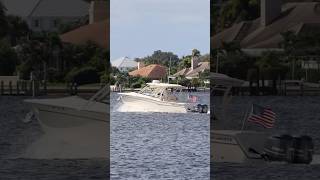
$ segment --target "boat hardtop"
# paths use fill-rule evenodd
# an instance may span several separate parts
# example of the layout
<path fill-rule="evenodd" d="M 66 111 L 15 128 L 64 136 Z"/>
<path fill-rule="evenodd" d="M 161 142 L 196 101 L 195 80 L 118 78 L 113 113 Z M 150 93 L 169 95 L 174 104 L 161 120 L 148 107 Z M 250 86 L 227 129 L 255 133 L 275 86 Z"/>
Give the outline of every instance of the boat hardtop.
<path fill-rule="evenodd" d="M 157 83 L 151 82 L 153 83 L 146 83 L 147 85 L 138 92 L 120 93 L 118 94 L 122 95 L 137 96 L 135 97 L 150 98 L 159 101 L 176 101 L 178 100 L 177 95 L 181 92 L 184 87 L 178 84 L 161 83 Z"/>
<path fill-rule="evenodd" d="M 211 73 L 211 79 L 213 80 L 213 84 L 215 85 L 230 86 L 241 86 L 245 81 L 239 79 L 233 78 L 224 74 L 216 73 Z"/>
<path fill-rule="evenodd" d="M 151 82 L 153 83 L 146 83 L 147 85 L 151 87 L 166 88 L 184 88 L 184 86 L 177 84 L 162 83 L 157 83 Z"/>

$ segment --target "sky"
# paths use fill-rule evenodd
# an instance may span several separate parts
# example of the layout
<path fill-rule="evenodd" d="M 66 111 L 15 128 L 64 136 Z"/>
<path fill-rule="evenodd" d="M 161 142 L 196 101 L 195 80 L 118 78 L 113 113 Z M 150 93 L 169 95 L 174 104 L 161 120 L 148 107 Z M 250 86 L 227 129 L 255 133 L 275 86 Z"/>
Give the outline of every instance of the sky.
<path fill-rule="evenodd" d="M 111 60 L 127 56 L 133 59 L 133 58 L 144 57 L 150 55 L 157 50 L 166 51 L 170 51 L 176 54 L 180 57 L 191 54 L 192 49 L 198 49 L 203 54 L 209 53 L 210 45 L 210 0 L 111 0 L 110 15 L 110 25 Z"/>

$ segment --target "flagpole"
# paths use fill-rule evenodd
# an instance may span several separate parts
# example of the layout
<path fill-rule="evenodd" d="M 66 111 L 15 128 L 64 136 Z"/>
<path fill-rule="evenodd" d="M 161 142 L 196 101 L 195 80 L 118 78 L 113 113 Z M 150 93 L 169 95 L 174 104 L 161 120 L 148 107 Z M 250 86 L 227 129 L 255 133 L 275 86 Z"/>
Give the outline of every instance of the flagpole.
<path fill-rule="evenodd" d="M 244 118 L 242 125 L 241 130 L 242 132 L 245 126 L 245 122 L 246 123 L 248 116 L 250 107 L 248 110 L 247 108 Z M 252 106 L 251 104 L 251 108 L 252 110 Z"/>

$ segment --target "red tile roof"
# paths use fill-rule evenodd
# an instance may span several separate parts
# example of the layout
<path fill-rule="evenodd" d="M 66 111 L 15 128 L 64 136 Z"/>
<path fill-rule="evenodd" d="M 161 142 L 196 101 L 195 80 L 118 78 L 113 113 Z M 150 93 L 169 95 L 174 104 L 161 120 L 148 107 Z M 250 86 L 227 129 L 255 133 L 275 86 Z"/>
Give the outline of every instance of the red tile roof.
<path fill-rule="evenodd" d="M 299 2 L 300 3 L 287 3 L 282 6 L 282 12 L 280 16 L 271 24 L 265 27 L 260 26 L 260 18 L 250 21 L 242 22 L 235 24 L 231 27 L 217 34 L 211 38 L 211 44 L 212 48 L 218 48 L 222 46 L 222 42 L 233 42 L 231 41 L 240 42 L 241 48 L 279 48 L 279 43 L 283 42 L 283 39 L 280 33 L 288 31 L 292 31 L 296 34 L 301 33 L 304 29 L 314 25 L 320 26 L 320 3 L 312 2 L 303 3 Z"/>
<path fill-rule="evenodd" d="M 146 77 L 152 79 L 160 79 L 166 76 L 167 72 L 165 67 L 157 64 L 152 64 L 145 67 L 129 72 L 130 77 L 131 76 L 135 76 Z"/>
<path fill-rule="evenodd" d="M 105 20 L 103 21 L 94 23 L 87 25 L 81 27 L 61 35 L 60 37 L 62 41 L 62 42 L 76 44 L 76 45 L 80 45 L 84 44 L 89 41 L 91 41 L 102 47 L 102 48 L 109 49 L 110 27 L 109 20 Z"/>
<path fill-rule="evenodd" d="M 193 70 L 190 68 L 186 68 L 181 70 L 172 76 L 179 77 L 177 76 L 193 77 L 191 78 L 195 77 L 198 77 L 200 72 L 203 72 L 205 70 L 210 70 L 210 63 L 208 62 L 200 62 L 197 67 Z"/>

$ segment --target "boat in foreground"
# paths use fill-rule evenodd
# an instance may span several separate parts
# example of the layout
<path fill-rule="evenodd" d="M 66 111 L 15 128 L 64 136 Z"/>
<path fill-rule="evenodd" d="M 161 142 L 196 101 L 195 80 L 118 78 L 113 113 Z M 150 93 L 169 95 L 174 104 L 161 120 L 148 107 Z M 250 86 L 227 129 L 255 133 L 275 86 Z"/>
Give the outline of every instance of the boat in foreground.
<path fill-rule="evenodd" d="M 189 94 L 183 91 L 184 87 L 180 85 L 176 84 L 161 83 L 156 81 L 151 82 L 153 83 L 148 83 L 145 87 L 138 92 L 118 93 L 120 94 L 118 106 L 116 106 L 116 111 L 121 112 L 160 112 L 177 113 L 198 112 L 203 113 L 207 113 L 208 109 L 208 105 L 200 104 L 198 97 Z"/>
<path fill-rule="evenodd" d="M 265 132 L 244 130 L 224 129 L 211 128 L 210 132 L 211 134 L 211 158 L 213 162 L 244 163 L 255 163 L 278 162 L 310 164 L 320 163 L 319 160 L 319 155 L 314 155 L 313 149 L 314 147 L 311 137 L 303 135 L 299 136 L 295 136 L 287 134 L 272 134 L 266 131 Z M 214 86 L 211 90 L 211 95 L 213 95 L 214 91 L 223 91 L 222 110 L 221 117 L 217 118 L 217 113 L 213 113 L 214 115 L 211 123 L 214 125 L 226 119 L 226 115 L 225 111 L 231 99 L 230 93 L 233 86 L 240 87 L 244 82 L 244 81 L 230 77 L 224 74 L 212 73 L 211 77 Z"/>
<path fill-rule="evenodd" d="M 41 126 L 46 136 L 63 145 L 68 146 L 68 154 L 72 154 L 72 153 L 86 156 L 91 154 L 94 157 L 107 157 L 109 146 L 109 106 L 107 97 L 109 92 L 106 86 L 93 96 L 91 99 L 87 100 L 77 96 L 73 96 L 61 98 L 47 99 L 28 99 L 23 102 L 31 105 L 32 109 L 31 113 L 28 114 L 26 118 L 36 118 Z M 60 158 L 51 153 L 50 155 L 46 152 L 40 152 L 39 158 L 49 156 L 55 158 Z M 71 152 L 73 151 L 77 151 L 82 148 L 82 152 Z M 33 151 L 37 151 L 34 148 Z"/>

